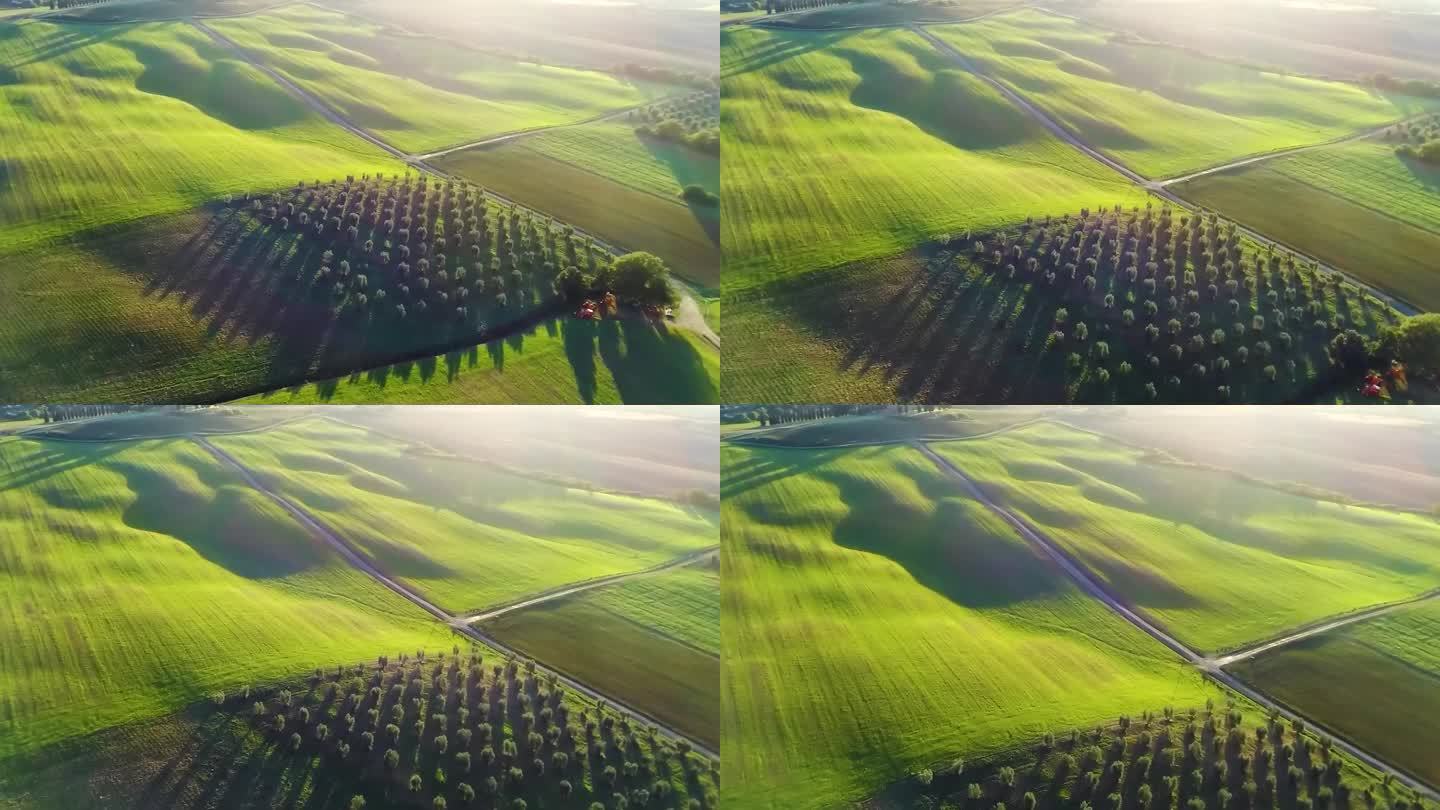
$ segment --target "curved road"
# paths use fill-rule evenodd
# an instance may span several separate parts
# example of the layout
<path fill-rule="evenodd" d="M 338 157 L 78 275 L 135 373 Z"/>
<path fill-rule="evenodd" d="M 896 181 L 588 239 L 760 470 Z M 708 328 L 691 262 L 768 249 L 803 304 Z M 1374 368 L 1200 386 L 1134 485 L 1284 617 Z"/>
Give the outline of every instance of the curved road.
<path fill-rule="evenodd" d="M 923 442 L 911 442 L 943 471 L 955 478 L 978 500 L 1054 561 L 1079 587 L 1136 627 L 1160 642 L 1215 681 L 1245 696 L 1257 704 L 1290 719 L 1302 719 L 1315 732 L 1332 738 L 1336 746 L 1358 760 L 1380 771 L 1394 773 L 1399 781 L 1430 799 L 1440 799 L 1440 792 L 1403 770 L 1381 760 L 1336 733 L 1288 708 L 1242 682 L 1221 668 L 1220 659 L 1209 659 L 1199 654 L 1143 616 L 1123 604 L 1078 564 L 1033 526 L 990 498 L 976 482 L 950 461 L 936 453 Z M 1325 628 L 1317 628 L 1295 634 L 1291 640 L 1311 636 Z M 1290 642 L 1282 639 L 1256 648 L 1252 653 Z M 1327 626 L 1339 626 L 1364 617 L 1353 617 Z M 1370 615 L 1397 607 L 1374 611 Z"/>
<path fill-rule="evenodd" d="M 457 631 L 497 650 L 523 660 L 530 657 L 458 619 L 404 585 L 382 573 L 362 557 L 342 538 L 306 511 L 274 491 L 231 455 L 212 444 L 204 436 L 193 436 L 193 440 L 220 461 L 236 470 L 250 486 L 277 504 L 314 534 L 336 550 L 347 562 Z M 689 743 L 694 751 L 712 759 L 718 759 L 719 753 L 645 713 L 552 669 L 551 673 L 568 688 L 596 700 L 603 700 L 618 711 L 631 716 L 641 723 L 656 726 L 665 737 Z"/>
<path fill-rule="evenodd" d="M 425 161 L 427 156 L 405 153 L 364 129 L 320 99 L 286 78 L 277 71 L 252 56 L 245 48 L 200 20 L 192 19 L 190 23 L 220 45 L 234 51 L 244 61 L 264 73 L 289 93 L 325 119 L 411 166 L 449 181 L 457 178 Z M 720 345 L 719 337 L 699 315 L 699 307 L 689 290 L 684 285 L 671 281 L 681 301 L 677 323 L 696 333 L 716 347 Z M 593 242 L 600 248 L 613 255 L 622 255 L 626 251 L 594 234 L 571 225 L 575 233 Z M 485 195 L 505 205 L 524 208 L 540 214 L 544 212 L 487 189 Z M 502 136 L 497 139 L 515 138 L 579 124 L 569 124 L 558 127 L 540 128 Z M 616 114 L 629 113 L 629 108 Z"/>
<path fill-rule="evenodd" d="M 615 575 L 588 581 L 578 585 L 568 586 L 514 603 L 489 609 L 473 615 L 460 617 L 461 622 L 472 624 L 498 617 L 513 612 L 597 588 L 615 584 L 633 579 L 649 577 L 672 569 L 686 566 L 718 556 L 720 547 L 710 547 L 684 556 L 663 564 L 639 571 Z"/>

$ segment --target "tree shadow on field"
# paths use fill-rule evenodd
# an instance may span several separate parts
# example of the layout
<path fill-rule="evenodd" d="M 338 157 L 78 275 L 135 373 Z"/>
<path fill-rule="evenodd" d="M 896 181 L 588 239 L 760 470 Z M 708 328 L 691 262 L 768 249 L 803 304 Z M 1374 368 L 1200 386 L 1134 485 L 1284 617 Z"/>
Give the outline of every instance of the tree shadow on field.
<path fill-rule="evenodd" d="M 836 449 L 818 450 L 755 448 L 747 447 L 747 453 L 742 461 L 725 464 L 722 471 L 721 488 L 722 500 L 731 500 L 753 490 L 792 476 L 810 474 L 825 465 L 856 451 L 849 449 Z M 783 511 L 772 514 L 763 503 L 756 502 L 743 504 L 756 520 L 767 523 L 785 523 L 786 519 Z"/>

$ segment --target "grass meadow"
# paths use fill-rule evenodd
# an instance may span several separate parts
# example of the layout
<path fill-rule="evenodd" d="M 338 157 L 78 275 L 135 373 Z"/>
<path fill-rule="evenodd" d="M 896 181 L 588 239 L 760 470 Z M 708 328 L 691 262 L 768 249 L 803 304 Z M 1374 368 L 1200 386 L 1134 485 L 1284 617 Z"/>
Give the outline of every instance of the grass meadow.
<path fill-rule="evenodd" d="M 1127 42 L 1100 29 L 1065 17 L 1027 10 L 968 24 L 930 29 L 983 69 L 1037 105 L 1088 142 L 1146 177 L 1161 178 L 1224 163 L 1241 157 L 1335 139 L 1417 114 L 1435 106 L 1435 101 L 1384 95 L 1356 85 L 1278 74 L 1198 56 L 1182 50 Z"/>
<path fill-rule="evenodd" d="M 379 651 L 411 649 L 440 642 L 448 648 L 451 631 L 348 564 L 202 448 L 184 439 L 84 444 L 0 439 L 0 616 L 0 751 L 0 773 L 12 756 L 33 754 L 114 725 L 154 720 L 206 696 L 211 691 L 288 677 L 316 666 L 370 659 Z"/>
<path fill-rule="evenodd" d="M 637 320 L 591 322 L 565 318 L 464 350 L 257 394 L 241 401 L 256 404 L 624 404 L 690 404 L 719 402 L 720 354 L 712 344 L 680 328 L 660 329 Z"/>
<path fill-rule="evenodd" d="M 727 319 L 744 319 L 741 294 L 757 295 L 770 282 L 863 259 L 896 255 L 940 234 L 998 227 L 1035 215 L 1143 201 L 1143 193 L 1059 141 L 995 91 L 954 64 L 916 33 L 899 30 L 818 33 L 726 28 L 722 32 L 722 246 L 726 260 L 722 290 L 737 303 L 728 307 Z"/>
<path fill-rule="evenodd" d="M 530 142 L 561 133 L 547 133 L 515 142 L 457 152 L 433 161 L 439 168 L 587 230 L 617 245 L 648 251 L 660 257 L 677 274 L 708 289 L 719 287 L 721 267 L 719 209 L 685 205 L 677 195 L 656 194 L 653 189 L 627 185 L 620 177 L 629 176 L 635 184 L 654 182 L 653 162 L 633 160 L 617 148 L 613 160 L 592 155 L 583 166 L 555 157 L 567 148 L 550 141 L 541 149 L 531 148 Z"/>
<path fill-rule="evenodd" d="M 408 153 L 437 149 L 499 134 L 581 121 L 609 111 L 634 106 L 676 92 L 674 88 L 595 71 L 518 61 L 481 52 L 436 38 L 417 36 L 328 10 L 296 5 L 257 16 L 215 20 L 210 25 L 285 76 L 320 97 L 359 126 Z"/>
<path fill-rule="evenodd" d="M 409 585 L 448 611 L 459 613 L 494 606 L 562 585 L 651 567 L 716 542 L 716 516 L 660 500 L 588 491 L 494 470 L 478 472 L 474 461 L 434 454 L 345 425 L 315 419 L 256 434 L 217 437 L 212 440 L 280 493 L 333 528 L 383 572 Z"/>
<path fill-rule="evenodd" d="M 720 594 L 718 572 L 688 567 L 608 586 L 500 616 L 480 624 L 482 631 L 523 652 L 677 728 L 718 750 L 720 745 Z"/>
<path fill-rule="evenodd" d="M 908 447 L 811 450 L 757 449 L 730 445 L 722 448 L 723 542 L 722 735 L 727 744 L 723 805 L 748 808 L 821 808 L 856 802 L 924 766 L 1008 750 L 1049 731 L 1088 726 L 1150 706 L 1193 706 L 1218 693 L 1164 649 L 1070 585 L 1067 579 L 990 511 L 971 499 L 918 450 Z"/>
<path fill-rule="evenodd" d="M 1347 626 L 1230 666 L 1231 672 L 1373 753 L 1433 784 L 1440 780 L 1440 688 L 1440 602 L 1433 600 L 1386 615 Z"/>
<path fill-rule="evenodd" d="M 1397 156 L 1392 146 L 1378 141 L 1362 141 L 1312 151 L 1178 184 L 1172 189 L 1186 199 L 1242 221 L 1261 232 L 1345 270 L 1427 311 L 1440 307 L 1440 280 L 1428 267 L 1440 247 L 1440 171 Z"/>
<path fill-rule="evenodd" d="M 191 26 L 181 23 L 71 26 L 29 21 L 3 27 L 0 37 L 0 138 L 6 153 L 0 172 L 0 254 L 97 228 L 185 210 L 230 193 L 289 186 L 299 178 L 401 169 L 375 147 L 324 120 L 265 76 Z M 24 257 L 10 256 L 11 277 L 24 274 Z"/>
<path fill-rule="evenodd" d="M 1224 651 L 1269 638 L 1287 630 L 1378 604 L 1407 599 L 1440 586 L 1440 525 L 1430 516 L 1343 504 L 1272 487 L 1216 469 L 1174 463 L 1090 434 L 1054 424 L 1038 424 L 1008 434 L 971 441 L 936 443 L 932 447 L 980 483 L 993 497 L 1037 527 L 1082 564 L 1123 601 L 1146 613 L 1191 647 L 1208 652 Z"/>

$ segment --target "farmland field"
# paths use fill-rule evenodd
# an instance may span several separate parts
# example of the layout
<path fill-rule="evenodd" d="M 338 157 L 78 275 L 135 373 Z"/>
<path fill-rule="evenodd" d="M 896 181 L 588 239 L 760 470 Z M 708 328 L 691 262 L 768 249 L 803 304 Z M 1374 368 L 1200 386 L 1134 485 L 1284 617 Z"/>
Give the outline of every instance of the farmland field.
<path fill-rule="evenodd" d="M 292 404 L 445 404 L 449 403 L 484 404 L 534 403 L 539 404 L 699 403 L 718 402 L 719 352 L 709 343 L 678 327 L 660 330 L 635 320 L 590 322 L 566 318 L 465 350 L 254 395 L 242 401 L 253 403 Z"/>
<path fill-rule="evenodd" d="M 330 124 L 230 52 L 185 23 L 69 26 L 30 21 L 9 25 L 0 41 L 0 111 L 0 142 L 7 144 L 0 174 L 0 252 L 152 216 L 180 212 L 231 193 L 285 187 L 304 177 L 398 171 L 401 166 L 375 147 Z"/>
<path fill-rule="evenodd" d="M 919 35 L 909 31 L 795 32 L 729 28 L 722 30 L 722 243 L 726 264 L 722 288 L 728 297 L 759 293 L 767 283 L 860 260 L 896 255 L 938 235 L 1009 225 L 1031 215 L 1058 214 L 1088 206 L 1140 203 L 1145 194 L 1060 142 L 994 90 L 955 65 Z M 744 319 L 744 298 L 737 297 L 726 318 Z"/>
<path fill-rule="evenodd" d="M 676 503 L 553 484 L 498 470 L 477 473 L 473 462 L 411 450 L 410 446 L 329 421 L 310 421 L 255 434 L 217 437 L 212 440 L 280 493 L 333 527 L 384 573 L 411 586 L 448 611 L 459 612 L 493 606 L 565 584 L 648 568 L 715 543 L 715 514 L 683 507 Z"/>
<path fill-rule="evenodd" d="M 717 210 L 683 205 L 676 196 L 660 196 L 647 189 L 633 187 L 579 165 L 572 164 L 529 146 L 531 141 L 548 137 L 549 133 L 498 146 L 461 151 L 433 161 L 437 167 L 480 184 L 493 191 L 550 214 L 628 248 L 648 250 L 663 259 L 678 274 L 708 288 L 719 285 L 721 258 L 715 235 L 720 225 Z M 609 171 L 640 171 L 642 176 L 653 178 L 654 174 L 630 160 L 614 161 L 591 155 L 586 160 Z M 559 154 L 560 146 L 551 144 L 543 148 Z"/>
<path fill-rule="evenodd" d="M 728 758 L 721 802 L 743 808 L 822 808 L 855 802 L 925 766 L 1005 751 L 1051 730 L 1089 726 L 1152 706 L 1193 706 L 1219 694 L 1170 653 L 1070 585 L 1063 574 L 913 447 L 884 447 L 818 451 L 723 447 L 722 733 Z"/>
<path fill-rule="evenodd" d="M 358 125 L 404 151 L 417 152 L 450 146 L 499 134 L 579 121 L 677 92 L 676 88 L 588 70 L 518 61 L 483 53 L 430 37 L 419 37 L 332 11 L 306 6 L 293 6 L 260 15 L 212 21 L 212 27 L 291 80 L 319 96 Z"/>
<path fill-rule="evenodd" d="M 84 444 L 20 440 L 0 442 L 0 614 L 8 618 L 0 624 L 0 761 L 114 725 L 158 718 L 219 689 L 290 676 L 321 663 L 370 659 L 377 653 L 447 642 L 451 632 L 352 567 L 224 465 L 187 439 Z"/>
<path fill-rule="evenodd" d="M 684 567 L 658 575 L 631 580 L 516 611 L 480 623 L 485 632 L 551 666 L 605 691 L 715 747 L 719 746 L 719 681 L 720 591 L 717 573 Z"/>
<path fill-rule="evenodd" d="M 933 448 L 979 482 L 993 497 L 1030 522 L 1096 575 L 1119 599 L 1146 613 L 1191 647 L 1208 652 L 1232 649 L 1332 616 L 1379 604 L 1407 599 L 1440 586 L 1440 526 L 1428 516 L 1343 504 L 1270 486 L 1223 471 L 1175 463 L 1071 428 L 1041 423 L 1012 433 L 968 442 L 934 443 Z"/>
<path fill-rule="evenodd" d="M 933 27 L 932 31 L 992 75 L 1059 120 L 1087 142 L 1145 176 L 1160 179 L 1250 155 L 1332 140 L 1424 112 L 1436 106 L 1436 101 L 1387 95 L 1354 85 L 1277 74 L 1200 57 L 1181 50 L 1130 43 L 1108 37 L 1104 30 L 1066 18 L 1033 11 L 1023 11 L 965 25 Z"/>
<path fill-rule="evenodd" d="M 1271 695 L 1431 783 L 1440 781 L 1440 665 L 1440 602 L 1432 601 L 1306 639 L 1296 644 L 1231 665 L 1231 671 Z"/>
<path fill-rule="evenodd" d="M 1186 199 L 1238 219 L 1270 236 L 1352 273 L 1427 311 L 1440 307 L 1440 277 L 1430 271 L 1429 258 L 1440 252 L 1440 172 L 1396 155 L 1392 146 L 1381 142 L 1359 142 L 1277 159 L 1230 172 L 1198 178 L 1175 186 L 1174 191 Z"/>

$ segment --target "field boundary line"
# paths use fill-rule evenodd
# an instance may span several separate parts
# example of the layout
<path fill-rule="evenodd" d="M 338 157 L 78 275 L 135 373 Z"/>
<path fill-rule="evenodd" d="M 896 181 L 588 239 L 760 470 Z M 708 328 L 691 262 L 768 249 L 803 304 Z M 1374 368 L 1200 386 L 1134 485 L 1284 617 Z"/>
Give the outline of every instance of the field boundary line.
<path fill-rule="evenodd" d="M 971 478 L 954 463 L 938 454 L 923 441 L 910 442 L 940 468 L 961 483 L 977 500 L 1034 544 L 1049 557 L 1083 590 L 1101 601 L 1107 608 L 1166 646 L 1207 677 L 1243 695 L 1259 705 L 1289 718 L 1302 720 L 1315 732 L 1332 738 L 1335 745 L 1366 765 L 1396 775 L 1399 781 L 1418 793 L 1440 800 L 1440 792 L 1408 771 L 1387 763 L 1350 740 L 1244 682 L 1215 664 L 1215 660 L 1201 655 L 1122 602 L 1097 581 L 1082 564 L 1075 561 L 1039 530 L 994 500 Z"/>
<path fill-rule="evenodd" d="M 640 570 L 564 584 L 543 592 L 523 597 L 519 600 L 485 608 L 456 616 L 466 624 L 474 624 L 551 601 L 562 599 L 591 590 L 635 579 L 646 578 L 673 569 L 685 567 L 709 558 L 719 556 L 721 546 L 713 545 L 686 554 L 680 557 Z"/>
<path fill-rule="evenodd" d="M 1143 176 L 1119 161 L 1090 145 L 1039 107 L 1030 102 L 1003 82 L 983 71 L 955 47 L 919 25 L 910 25 L 911 29 L 923 37 L 968 72 L 995 88 L 1013 103 L 1029 114 L 1063 141 L 1095 160 L 1111 168 L 1143 189 L 1167 202 L 1192 213 L 1199 208 L 1164 186 Z M 1328 264 L 1313 256 L 1281 241 L 1267 236 L 1238 221 L 1230 219 L 1237 232 L 1263 244 L 1269 244 L 1280 247 L 1313 264 L 1322 271 L 1333 272 L 1361 290 L 1370 294 L 1408 317 L 1424 311 L 1395 294 L 1363 280 L 1349 272 Z"/>
<path fill-rule="evenodd" d="M 1404 600 L 1366 608 L 1346 614 L 1338 618 L 1333 616 L 1322 619 L 1298 630 L 1287 631 L 1286 635 L 1258 642 L 1225 654 L 1212 657 L 1212 664 L 1217 667 L 1224 667 L 1243 659 L 1248 659 L 1356 623 L 1380 617 L 1440 598 L 1440 589 L 1436 589 Z"/>
<path fill-rule="evenodd" d="M 534 660 L 534 658 L 472 627 L 382 572 L 367 560 L 340 535 L 305 510 L 265 485 L 261 479 L 230 454 L 214 445 L 204 437 L 196 436 L 192 440 L 211 453 L 217 460 L 236 470 L 251 487 L 278 505 L 315 535 L 327 543 L 352 565 L 460 633 L 516 658 Z M 693 750 L 712 759 L 719 759 L 719 752 L 679 731 L 648 714 L 576 680 L 556 667 L 546 664 L 566 686 L 597 700 L 602 700 L 619 711 L 657 728 L 666 736 L 689 743 Z"/>
<path fill-rule="evenodd" d="M 665 96 L 648 102 L 598 114 L 585 119 L 568 123 L 541 126 L 504 133 L 476 141 L 442 148 L 438 151 L 427 153 L 412 153 L 412 157 L 419 160 L 429 160 L 472 149 L 485 147 L 509 141 L 518 140 L 552 131 L 578 127 L 619 118 L 652 105 L 685 98 L 688 93 Z M 691 92 L 702 92 L 697 90 Z"/>

